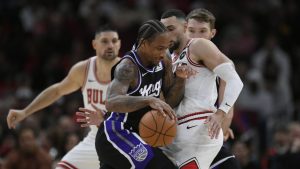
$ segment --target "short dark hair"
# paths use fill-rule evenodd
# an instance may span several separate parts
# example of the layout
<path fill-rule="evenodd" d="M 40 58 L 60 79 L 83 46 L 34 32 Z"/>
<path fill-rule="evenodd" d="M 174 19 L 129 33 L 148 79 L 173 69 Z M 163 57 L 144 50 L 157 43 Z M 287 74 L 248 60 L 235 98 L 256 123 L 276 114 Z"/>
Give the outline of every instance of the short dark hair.
<path fill-rule="evenodd" d="M 175 16 L 176 18 L 185 20 L 186 16 L 184 12 L 180 10 L 176 9 L 170 9 L 166 11 L 161 15 L 161 19 L 163 19 Z"/>
<path fill-rule="evenodd" d="M 108 32 L 112 31 L 113 32 L 117 32 L 117 29 L 113 26 L 110 24 L 105 24 L 103 25 L 102 25 L 98 28 L 97 29 L 95 32 L 95 36 L 96 36 L 103 32 Z"/>
<path fill-rule="evenodd" d="M 139 29 L 138 31 L 137 44 L 137 48 L 139 47 L 142 41 L 140 40 L 149 40 L 151 41 L 157 34 L 167 32 L 167 28 L 159 21 L 154 19 L 155 20 L 149 20 L 144 23 L 143 24 Z"/>
<path fill-rule="evenodd" d="M 187 15 L 186 20 L 188 21 L 190 19 L 196 19 L 198 21 L 202 22 L 206 22 L 210 24 L 211 29 L 214 29 L 215 27 L 215 23 L 216 19 L 214 15 L 209 11 L 203 8 L 198 8 L 193 10 Z"/>

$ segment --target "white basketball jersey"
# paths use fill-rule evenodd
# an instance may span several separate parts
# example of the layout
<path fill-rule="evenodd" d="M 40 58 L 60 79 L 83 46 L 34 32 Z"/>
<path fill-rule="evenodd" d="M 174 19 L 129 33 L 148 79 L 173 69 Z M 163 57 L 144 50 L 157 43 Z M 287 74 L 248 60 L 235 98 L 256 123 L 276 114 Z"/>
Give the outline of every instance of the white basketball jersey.
<path fill-rule="evenodd" d="M 92 104 L 93 104 L 100 109 L 106 111 L 105 104 L 106 94 L 108 86 L 110 82 L 103 82 L 98 79 L 96 75 L 97 69 L 100 69 L 96 67 L 96 57 L 98 56 L 95 56 L 89 59 L 86 71 L 86 77 L 85 82 L 82 88 L 82 92 L 84 104 L 84 107 L 88 109 L 94 110 L 93 106 L 92 108 Z M 97 130 L 98 130 L 97 126 L 90 126 L 91 130 L 89 134 L 96 136 Z"/>
<path fill-rule="evenodd" d="M 196 63 L 190 59 L 189 54 L 189 46 L 193 40 L 190 40 L 183 51 L 179 55 L 172 54 L 172 58 L 173 66 L 177 66 L 179 64 L 186 64 L 196 71 L 197 71 L 196 75 L 186 80 L 185 91 L 184 97 L 180 104 L 175 110 L 178 116 L 181 117 L 192 113 L 199 112 L 215 112 L 216 110 L 215 104 L 218 96 L 216 81 L 216 74 L 210 70 L 202 64 Z"/>

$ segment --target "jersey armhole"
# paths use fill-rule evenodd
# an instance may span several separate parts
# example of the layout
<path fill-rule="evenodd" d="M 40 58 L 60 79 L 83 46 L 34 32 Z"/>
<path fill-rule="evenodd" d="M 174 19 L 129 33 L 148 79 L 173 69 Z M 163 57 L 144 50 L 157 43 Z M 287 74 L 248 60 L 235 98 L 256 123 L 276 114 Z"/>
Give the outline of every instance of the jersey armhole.
<path fill-rule="evenodd" d="M 92 59 L 93 58 L 90 58 L 87 63 L 85 70 L 84 81 L 82 85 L 81 90 L 83 91 L 87 82 L 87 79 L 89 71 L 90 63 Z"/>

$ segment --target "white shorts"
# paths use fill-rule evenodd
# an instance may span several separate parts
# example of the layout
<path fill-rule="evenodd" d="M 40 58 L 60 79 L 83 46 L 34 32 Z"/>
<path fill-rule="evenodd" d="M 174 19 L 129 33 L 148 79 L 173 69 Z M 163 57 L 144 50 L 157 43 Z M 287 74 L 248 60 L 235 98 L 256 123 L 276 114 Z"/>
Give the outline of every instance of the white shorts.
<path fill-rule="evenodd" d="M 82 141 L 68 152 L 57 165 L 63 168 L 68 169 L 99 169 L 100 167 L 100 163 L 98 159 L 98 157 L 95 146 L 95 139 L 96 135 L 95 133 L 90 131 L 83 141 Z"/>
<path fill-rule="evenodd" d="M 198 120 L 187 121 L 178 125 L 177 130 L 177 134 L 173 144 L 169 145 L 164 151 L 171 159 L 175 160 L 180 169 L 209 169 L 210 166 L 213 160 L 221 148 L 223 144 L 223 134 L 222 129 L 219 134 L 218 139 L 211 139 L 208 135 L 208 129 L 206 124 L 204 124 L 205 119 L 200 119 L 202 120 L 196 119 Z"/>

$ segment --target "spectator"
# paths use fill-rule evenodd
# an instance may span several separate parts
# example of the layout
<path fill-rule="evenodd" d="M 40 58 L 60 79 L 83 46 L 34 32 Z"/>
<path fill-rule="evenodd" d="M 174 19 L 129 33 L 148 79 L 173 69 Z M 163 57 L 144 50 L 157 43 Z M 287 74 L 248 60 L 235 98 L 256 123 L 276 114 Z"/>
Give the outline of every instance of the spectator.
<path fill-rule="evenodd" d="M 51 157 L 38 145 L 37 141 L 37 137 L 35 134 L 33 129 L 25 127 L 23 127 L 19 132 L 17 136 L 18 138 L 18 145 L 14 150 L 10 152 L 4 162 L 4 169 L 51 169 L 52 161 Z"/>

